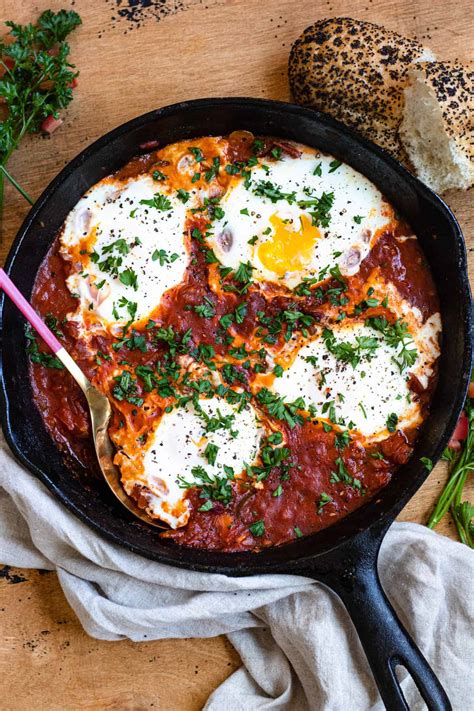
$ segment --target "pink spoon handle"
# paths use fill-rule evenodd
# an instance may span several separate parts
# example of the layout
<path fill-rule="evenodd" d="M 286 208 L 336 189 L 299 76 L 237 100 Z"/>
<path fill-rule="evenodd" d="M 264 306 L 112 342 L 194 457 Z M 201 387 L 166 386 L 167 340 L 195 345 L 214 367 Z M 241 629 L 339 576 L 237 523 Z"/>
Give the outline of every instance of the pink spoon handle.
<path fill-rule="evenodd" d="M 46 325 L 7 275 L 1 267 L 0 270 L 0 286 L 18 308 L 32 326 L 55 354 L 63 347 L 62 345 L 52 332 Z"/>

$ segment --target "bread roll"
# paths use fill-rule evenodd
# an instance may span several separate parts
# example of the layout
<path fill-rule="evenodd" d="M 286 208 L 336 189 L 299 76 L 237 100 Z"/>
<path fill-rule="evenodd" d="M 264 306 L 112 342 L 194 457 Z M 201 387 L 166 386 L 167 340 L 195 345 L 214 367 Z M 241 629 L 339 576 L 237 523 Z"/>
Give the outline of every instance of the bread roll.
<path fill-rule="evenodd" d="M 403 111 L 403 91 L 407 82 L 407 70 L 414 62 L 435 60 L 434 54 L 415 40 L 408 39 L 383 27 L 367 22 L 344 17 L 320 20 L 308 27 L 292 46 L 289 61 L 289 78 L 291 90 L 297 102 L 328 113 L 337 119 L 354 128 L 401 159 L 404 157 L 397 134 Z"/>
<path fill-rule="evenodd" d="M 448 62 L 419 63 L 410 68 L 408 73 L 409 83 L 404 92 L 405 100 L 404 114 L 400 127 L 400 138 L 419 177 L 434 190 L 440 193 L 452 188 L 466 189 L 474 185 L 474 74 L 472 65 L 467 67 Z"/>

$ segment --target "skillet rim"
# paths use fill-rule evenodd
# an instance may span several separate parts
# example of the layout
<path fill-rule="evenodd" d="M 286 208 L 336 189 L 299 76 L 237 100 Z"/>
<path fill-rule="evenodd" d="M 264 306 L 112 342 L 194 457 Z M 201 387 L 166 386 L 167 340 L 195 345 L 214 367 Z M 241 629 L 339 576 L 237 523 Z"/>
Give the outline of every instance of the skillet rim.
<path fill-rule="evenodd" d="M 125 540 L 114 532 L 106 529 L 83 510 L 33 461 L 25 455 L 15 440 L 14 425 L 10 418 L 10 410 L 2 361 L 0 365 L 0 392 L 2 425 L 6 440 L 14 455 L 70 510 L 81 520 L 107 539 L 135 553 L 160 562 L 199 571 L 223 573 L 234 576 L 258 573 L 276 573 L 311 564 L 314 559 L 340 547 L 360 532 L 374 530 L 385 531 L 398 513 L 420 487 L 430 473 L 418 461 L 412 480 L 406 483 L 400 496 L 382 511 L 373 511 L 377 505 L 377 496 L 332 526 L 293 542 L 278 546 L 273 546 L 260 552 L 226 553 L 188 548 L 174 544 L 164 545 L 161 551 L 148 551 L 138 544 Z M 472 358 L 472 331 L 471 294 L 467 271 L 466 251 L 460 227 L 449 206 L 387 152 L 325 114 L 309 108 L 286 102 L 248 97 L 226 97 L 222 98 L 205 98 L 181 102 L 147 112 L 116 127 L 89 145 L 67 164 L 45 189 L 27 215 L 12 244 L 4 267 L 7 274 L 12 270 L 21 247 L 37 217 L 59 186 L 100 149 L 119 138 L 160 118 L 198 108 L 203 110 L 237 106 L 294 114 L 321 124 L 342 134 L 366 153 L 372 153 L 396 172 L 424 203 L 428 203 L 450 223 L 456 242 L 460 278 L 462 307 L 462 331 L 465 345 L 462 362 L 460 387 L 453 400 L 450 417 L 444 425 L 444 436 L 439 440 L 432 457 L 435 463 L 445 447 L 454 428 L 463 405 L 469 381 Z M 339 531 L 336 542 L 324 543 L 324 533 L 336 527 Z M 323 543 L 317 547 L 317 552 L 302 552 L 317 536 Z M 1 303 L 0 326 L 5 305 L 5 297 Z M 357 526 L 362 515 L 370 521 Z M 413 457 L 399 471 L 414 464 Z"/>

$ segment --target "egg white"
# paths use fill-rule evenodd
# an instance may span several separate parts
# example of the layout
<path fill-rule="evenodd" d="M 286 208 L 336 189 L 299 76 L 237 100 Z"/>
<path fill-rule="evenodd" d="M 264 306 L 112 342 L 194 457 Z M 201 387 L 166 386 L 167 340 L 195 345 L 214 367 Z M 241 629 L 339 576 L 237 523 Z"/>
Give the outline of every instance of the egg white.
<path fill-rule="evenodd" d="M 355 346 L 357 337 L 368 337 L 377 339 L 378 346 L 372 357 L 364 355 L 356 366 L 338 359 L 329 351 L 321 334 L 300 349 L 290 367 L 284 371 L 282 377 L 274 379 L 274 390 L 289 401 L 302 396 L 308 409 L 311 404 L 315 409 L 315 416 L 323 420 L 328 419 L 328 403 L 333 403 L 338 424 L 357 432 L 368 440 L 375 441 L 385 438 L 390 434 L 387 428 L 387 419 L 392 413 L 398 416 L 397 430 L 420 425 L 422 417 L 420 407 L 410 390 L 408 382 L 410 374 L 416 375 L 425 387 L 427 383 L 427 369 L 431 369 L 439 353 L 438 336 L 440 325 L 439 313 L 426 322 L 425 327 L 415 337 L 409 348 L 417 348 L 418 354 L 414 365 L 402 371 L 394 361 L 399 351 L 388 345 L 382 334 L 361 323 L 346 324 L 332 330 L 337 342 L 347 342 Z"/>
<path fill-rule="evenodd" d="M 153 493 L 149 500 L 149 510 L 152 515 L 158 517 L 174 528 L 185 525 L 189 517 L 189 509 L 186 499 L 186 489 L 182 483 L 202 485 L 202 481 L 196 481 L 192 469 L 201 465 L 212 479 L 225 475 L 224 466 L 231 467 L 236 477 L 240 475 L 247 464 L 252 464 L 257 456 L 263 431 L 259 426 L 255 410 L 249 405 L 241 412 L 221 398 L 216 397 L 198 402 L 208 418 L 218 417 L 219 413 L 224 417 L 232 416 L 231 429 L 220 428 L 213 432 L 207 432 L 205 421 L 191 403 L 164 414 L 157 428 L 148 439 L 143 461 L 143 472 L 138 479 L 124 481 L 126 492 L 131 493 L 136 483 L 146 486 Z M 208 444 L 216 445 L 218 449 L 215 465 L 210 465 L 204 453 Z"/>
<path fill-rule="evenodd" d="M 187 208 L 172 194 L 165 195 L 170 203 L 170 209 L 161 210 L 142 204 L 141 200 L 151 200 L 156 193 L 164 194 L 163 185 L 152 180 L 151 176 L 143 175 L 124 183 L 112 180 L 106 180 L 97 184 L 82 198 L 68 216 L 61 238 L 61 253 L 67 259 L 71 260 L 79 243 L 87 244 L 87 253 L 81 255 L 82 268 L 77 267 L 67 280 L 68 289 L 78 297 L 77 319 L 81 321 L 83 315 L 92 311 L 103 326 L 122 324 L 130 320 L 130 312 L 126 302 L 137 303 L 134 320 L 145 318 L 158 303 L 165 292 L 183 279 L 187 263 L 187 256 L 183 236 Z M 101 263 L 109 256 L 121 258 L 122 262 L 115 277 L 100 267 Z M 136 275 L 136 287 L 122 282 L 119 275 L 131 268 Z M 125 240 L 129 254 L 123 254 L 117 246 L 110 248 L 118 240 Z M 100 256 L 98 262 L 90 257 L 91 252 Z M 164 250 L 160 262 L 159 250 Z"/>
<path fill-rule="evenodd" d="M 280 161 L 264 160 L 262 164 L 251 169 L 251 183 L 247 188 L 242 178 L 230 186 L 219 204 L 224 211 L 224 217 L 213 224 L 212 249 L 224 266 L 236 269 L 241 262 L 250 262 L 254 267 L 253 279 L 279 282 L 292 289 L 305 277 L 317 278 L 320 272 L 328 267 L 339 265 L 341 272 L 347 276 L 356 273 L 360 263 L 368 254 L 374 242 L 375 232 L 390 222 L 391 210 L 376 187 L 366 178 L 345 163 L 336 167 L 332 157 L 316 155 L 309 149 L 304 149 L 299 159 L 283 155 Z M 269 219 L 274 215 L 286 221 L 291 232 L 300 229 L 302 215 L 309 217 L 309 208 L 299 208 L 296 202 L 309 199 L 303 188 L 307 188 L 319 199 L 324 192 L 335 194 L 329 226 L 319 228 L 320 236 L 316 241 L 310 260 L 302 268 L 295 271 L 288 270 L 282 277 L 270 270 L 259 260 L 259 246 L 271 239 L 275 231 Z M 269 181 L 284 192 L 289 193 L 295 192 L 296 198 L 292 205 L 282 198 L 274 203 L 269 198 L 256 195 L 255 190 L 260 181 Z M 248 242 L 256 237 L 253 245 Z"/>

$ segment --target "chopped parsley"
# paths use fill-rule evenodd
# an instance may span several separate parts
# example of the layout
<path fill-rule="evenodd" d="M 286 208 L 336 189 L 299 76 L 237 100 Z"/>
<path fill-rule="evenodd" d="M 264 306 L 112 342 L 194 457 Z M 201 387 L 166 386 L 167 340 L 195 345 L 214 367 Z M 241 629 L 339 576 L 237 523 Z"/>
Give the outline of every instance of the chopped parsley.
<path fill-rule="evenodd" d="M 387 428 L 390 433 L 395 433 L 399 418 L 398 417 L 395 413 L 391 413 L 387 418 L 386 423 Z"/>
<path fill-rule="evenodd" d="M 249 530 L 255 538 L 256 537 L 261 537 L 264 535 L 265 531 L 265 525 L 264 521 L 261 519 L 254 522 L 254 523 L 249 526 Z"/>
<path fill-rule="evenodd" d="M 155 170 L 152 172 L 152 176 L 153 180 L 158 181 L 163 181 L 167 179 L 167 176 L 159 170 Z"/>
<path fill-rule="evenodd" d="M 45 322 L 48 327 L 54 334 L 58 338 L 64 338 L 64 335 L 58 325 L 58 320 L 53 314 L 49 313 L 45 317 Z"/>
<path fill-rule="evenodd" d="M 182 477 L 178 477 L 178 483 L 181 488 L 190 488 L 196 486 L 200 489 L 200 498 L 207 500 L 219 501 L 226 505 L 229 503 L 232 497 L 232 490 L 230 482 L 234 479 L 234 473 L 231 467 L 224 465 L 224 472 L 225 476 L 219 476 L 211 477 L 203 466 L 196 466 L 191 469 L 191 473 L 195 481 L 189 482 Z M 207 504 L 202 504 L 206 507 L 199 509 L 205 511 L 213 508 Z"/>
<path fill-rule="evenodd" d="M 329 225 L 331 217 L 330 212 L 334 202 L 334 193 L 329 193 L 323 192 L 319 198 L 311 193 L 310 189 L 306 188 L 303 191 L 308 195 L 307 199 L 298 201 L 298 207 L 305 209 L 310 208 L 308 211 L 312 219 L 312 224 L 317 227 L 327 228 Z"/>
<path fill-rule="evenodd" d="M 143 199 L 139 201 L 139 204 L 148 206 L 156 209 L 160 211 L 168 211 L 172 209 L 172 204 L 170 200 L 164 195 L 159 193 L 155 193 L 152 199 Z"/>
<path fill-rule="evenodd" d="M 215 466 L 217 455 L 219 448 L 216 444 L 208 443 L 205 449 L 204 454 L 208 462 L 211 466 Z"/>
<path fill-rule="evenodd" d="M 195 305 L 193 308 L 196 313 L 203 318 L 208 319 L 213 318 L 216 312 L 214 304 L 209 297 L 204 297 L 204 303 L 199 305 Z"/>
<path fill-rule="evenodd" d="M 343 341 L 337 342 L 333 332 L 329 328 L 324 328 L 322 336 L 327 349 L 335 356 L 337 360 L 351 364 L 354 369 L 360 363 L 363 358 L 371 360 L 379 346 L 379 342 L 375 337 L 361 336 L 357 336 L 355 340 L 355 344 Z"/>
<path fill-rule="evenodd" d="M 122 401 L 124 400 L 139 407 L 143 406 L 143 398 L 139 397 L 138 394 L 137 381 L 133 377 L 129 371 L 123 371 L 120 376 L 113 377 L 116 383 L 113 389 L 112 393 L 115 399 Z"/>
<path fill-rule="evenodd" d="M 324 507 L 328 504 L 332 502 L 332 497 L 327 494 L 328 493 L 322 492 L 320 495 L 319 501 L 317 503 L 317 512 L 319 516 L 322 512 Z"/>
<path fill-rule="evenodd" d="M 218 175 L 220 166 L 220 158 L 215 156 L 212 160 L 212 164 L 210 168 L 205 172 L 204 176 L 206 181 L 209 182 Z"/>
<path fill-rule="evenodd" d="M 119 274 L 119 280 L 126 286 L 131 286 L 136 292 L 138 289 L 138 280 L 137 276 L 135 272 L 132 268 L 128 268 Z"/>
<path fill-rule="evenodd" d="M 279 484 L 276 489 L 272 492 L 272 497 L 279 497 L 281 496 L 283 492 L 283 488 L 281 484 Z"/>
<path fill-rule="evenodd" d="M 196 509 L 200 512 L 205 512 L 213 509 L 213 504 L 211 499 L 209 499 L 205 501 L 206 502 Z"/>
<path fill-rule="evenodd" d="M 36 363 L 48 368 L 60 369 L 64 369 L 64 366 L 58 358 L 50 353 L 40 351 L 34 334 L 30 324 L 25 324 L 25 335 L 27 339 L 27 346 L 26 351 L 32 363 Z"/>
<path fill-rule="evenodd" d="M 433 467 L 433 462 L 430 458 L 426 457 L 422 457 L 421 456 L 420 461 L 425 467 L 429 472 L 432 471 Z"/>
<path fill-rule="evenodd" d="M 290 403 L 286 402 L 284 398 L 276 395 L 266 388 L 262 388 L 257 393 L 256 398 L 258 402 L 266 407 L 270 415 L 278 419 L 286 422 L 292 429 L 298 424 L 303 424 L 303 417 L 297 412 L 305 407 L 305 402 L 301 397 Z"/>
<path fill-rule="evenodd" d="M 199 163 L 203 161 L 204 157 L 203 153 L 201 149 L 197 147 L 189 147 L 188 150 L 193 156 L 196 162 Z"/>
<path fill-rule="evenodd" d="M 383 316 L 379 316 L 366 319 L 366 325 L 380 332 L 389 346 L 397 350 L 397 355 L 392 357 L 392 361 L 396 364 L 401 372 L 415 364 L 418 353 L 414 346 L 413 336 L 409 333 L 407 324 L 398 318 L 394 323 L 389 323 L 387 319 Z"/>
<path fill-rule="evenodd" d="M 277 186 L 270 181 L 261 180 L 254 186 L 253 191 L 255 195 L 268 198 L 273 204 L 280 200 L 286 200 L 289 204 L 293 204 L 296 199 L 296 192 L 286 193 L 284 192 Z"/>
<path fill-rule="evenodd" d="M 233 277 L 237 282 L 247 284 L 252 280 L 252 273 L 254 269 L 253 265 L 249 262 L 244 263 L 240 262 L 238 269 L 235 272 Z"/>
<path fill-rule="evenodd" d="M 181 188 L 177 190 L 177 198 L 184 204 L 188 202 L 190 197 L 190 193 L 185 190 Z"/>
<path fill-rule="evenodd" d="M 172 263 L 179 258 L 179 254 L 173 252 L 170 256 L 163 248 L 159 250 L 155 250 L 152 255 L 152 261 L 159 261 L 160 265 L 162 266 L 166 264 Z"/>

